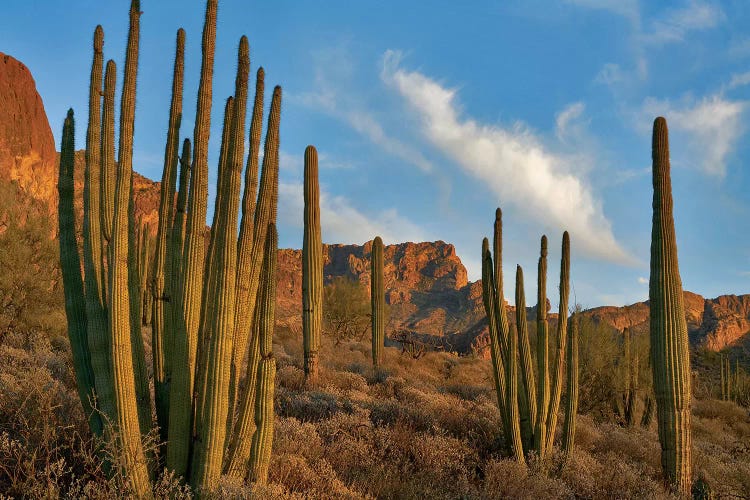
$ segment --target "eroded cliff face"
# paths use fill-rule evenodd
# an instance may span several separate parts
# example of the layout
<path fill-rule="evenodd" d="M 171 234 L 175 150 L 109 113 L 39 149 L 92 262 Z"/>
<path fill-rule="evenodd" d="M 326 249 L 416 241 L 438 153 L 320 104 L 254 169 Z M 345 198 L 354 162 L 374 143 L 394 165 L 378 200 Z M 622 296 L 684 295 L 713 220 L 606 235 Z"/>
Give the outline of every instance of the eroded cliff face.
<path fill-rule="evenodd" d="M 29 70 L 25 65 L 8 55 L 0 53 L 0 180 L 8 182 L 15 181 L 22 192 L 37 200 L 43 201 L 52 213 L 57 208 L 57 169 L 54 139 L 45 111 L 42 100 L 36 89 L 34 80 Z"/>

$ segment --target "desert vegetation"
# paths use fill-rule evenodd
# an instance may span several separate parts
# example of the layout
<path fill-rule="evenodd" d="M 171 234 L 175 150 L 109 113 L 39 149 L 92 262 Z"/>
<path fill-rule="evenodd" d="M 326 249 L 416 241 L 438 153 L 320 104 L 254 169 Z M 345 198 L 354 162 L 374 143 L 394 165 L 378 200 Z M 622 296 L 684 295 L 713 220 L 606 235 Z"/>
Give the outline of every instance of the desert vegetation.
<path fill-rule="evenodd" d="M 743 368 L 724 357 L 689 348 L 675 235 L 666 119 L 656 118 L 653 130 L 653 206 L 649 335 L 610 330 L 570 301 L 571 235 L 562 233 L 558 311 L 552 334 L 547 295 L 547 236 L 541 236 L 534 323 L 527 320 L 523 269 L 516 267 L 515 307 L 508 307 L 503 296 L 502 211 L 495 213 L 492 247 L 486 237 L 482 243 L 482 296 L 489 336 L 489 356 L 398 349 L 388 320 L 383 240 L 375 235 L 370 245 L 370 290 L 344 277 L 324 281 L 317 151 L 312 145 L 305 149 L 301 316 L 292 325 L 277 321 L 277 214 L 281 87 L 274 87 L 260 168 L 265 72 L 258 68 L 249 131 L 246 126 L 250 64 L 248 38 L 239 39 L 234 95 L 226 99 L 213 221 L 207 230 L 208 152 L 218 0 L 206 0 L 198 105 L 192 139 L 181 140 L 185 31 L 177 31 L 172 92 L 156 228 L 135 219 L 132 162 L 141 1 L 131 1 L 120 114 L 118 156 L 115 162 L 115 62 L 104 62 L 104 29 L 94 30 L 81 221 L 75 216 L 75 112 L 69 110 L 61 136 L 58 223 L 42 215 L 30 218 L 13 185 L 0 187 L 0 467 L 0 492 L 11 497 L 42 498 L 629 498 L 741 497 L 750 491 L 750 386 Z"/>

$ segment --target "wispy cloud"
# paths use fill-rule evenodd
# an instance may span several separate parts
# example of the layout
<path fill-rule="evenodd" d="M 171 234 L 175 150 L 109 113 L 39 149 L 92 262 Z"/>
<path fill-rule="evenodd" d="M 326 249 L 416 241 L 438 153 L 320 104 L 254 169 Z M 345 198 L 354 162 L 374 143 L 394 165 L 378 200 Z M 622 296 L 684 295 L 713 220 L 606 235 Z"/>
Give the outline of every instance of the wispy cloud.
<path fill-rule="evenodd" d="M 382 210 L 372 214 L 366 214 L 354 207 L 349 199 L 343 196 L 333 195 L 321 189 L 320 200 L 322 234 L 323 240 L 328 243 L 354 243 L 361 244 L 372 239 L 379 234 L 387 245 L 407 241 L 425 241 L 428 237 L 421 228 L 402 215 L 394 208 Z M 303 227 L 302 215 L 304 206 L 303 185 L 297 182 L 279 182 L 279 211 L 278 216 L 281 223 L 296 227 Z"/>
<path fill-rule="evenodd" d="M 445 87 L 419 72 L 406 70 L 400 67 L 400 53 L 388 50 L 384 55 L 382 78 L 402 95 L 421 121 L 423 134 L 439 151 L 450 157 L 468 173 L 478 179 L 499 196 L 503 204 L 511 204 L 522 209 L 525 214 L 547 227 L 569 230 L 584 252 L 597 258 L 622 263 L 632 263 L 633 259 L 624 251 L 614 237 L 609 220 L 604 216 L 601 201 L 595 198 L 585 179 L 575 175 L 565 159 L 549 151 L 533 133 L 520 123 L 509 129 L 480 123 L 469 117 L 461 116 L 456 100 L 456 91 Z"/>
<path fill-rule="evenodd" d="M 667 11 L 663 18 L 654 20 L 650 25 L 649 31 L 641 36 L 644 42 L 658 45 L 685 41 L 687 34 L 693 31 L 698 31 L 710 29 L 716 27 L 723 18 L 724 14 L 721 9 L 714 5 L 696 0 L 692 0 L 685 6 Z"/>
<path fill-rule="evenodd" d="M 730 82 L 726 85 L 725 90 L 731 90 L 748 85 L 750 84 L 750 71 L 742 73 L 732 75 Z"/>
<path fill-rule="evenodd" d="M 648 285 L 649 283 L 649 279 L 644 277 L 638 277 L 637 281 L 638 281 L 639 284 L 644 285 Z"/>
<path fill-rule="evenodd" d="M 581 135 L 581 125 L 580 120 L 585 110 L 585 104 L 579 101 L 568 105 L 560 112 L 556 116 L 556 128 L 555 132 L 556 136 L 561 142 L 565 142 L 572 137 Z"/>
<path fill-rule="evenodd" d="M 640 24 L 640 10 L 638 0 L 566 0 L 567 3 L 581 7 L 600 10 L 608 11 L 614 14 L 627 18 L 635 25 Z"/>
<path fill-rule="evenodd" d="M 399 158 L 425 172 L 431 172 L 433 169 L 431 164 L 420 151 L 406 143 L 386 133 L 383 126 L 378 121 L 373 114 L 364 109 L 355 99 L 348 99 L 346 92 L 342 91 L 326 71 L 318 69 L 315 76 L 315 86 L 312 91 L 301 94 L 298 98 L 303 104 L 322 111 L 348 124 L 357 132 L 381 148 L 386 152 Z M 344 50 L 337 49 L 330 53 L 317 53 L 312 56 L 321 59 L 324 64 L 317 64 L 316 68 L 326 68 L 343 66 L 344 70 L 338 81 L 348 79 L 352 64 Z"/>
<path fill-rule="evenodd" d="M 689 140 L 683 142 L 690 155 L 681 156 L 686 163 L 693 164 L 707 174 L 721 178 L 726 174 L 726 158 L 733 150 L 743 132 L 742 114 L 746 107 L 746 102 L 729 100 L 718 93 L 698 100 L 686 95 L 679 104 L 668 100 L 660 100 L 653 98 L 647 98 L 644 103 L 638 120 L 641 125 L 648 123 L 656 116 L 663 116 L 667 118 L 671 130 L 685 134 Z"/>

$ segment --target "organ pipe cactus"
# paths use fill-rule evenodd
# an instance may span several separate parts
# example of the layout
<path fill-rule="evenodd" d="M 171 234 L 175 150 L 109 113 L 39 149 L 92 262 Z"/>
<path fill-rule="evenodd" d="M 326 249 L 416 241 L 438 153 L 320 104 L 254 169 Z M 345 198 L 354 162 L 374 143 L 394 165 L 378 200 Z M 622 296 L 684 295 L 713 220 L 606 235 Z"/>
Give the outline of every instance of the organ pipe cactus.
<path fill-rule="evenodd" d="M 88 419 L 90 428 L 96 433 L 101 433 L 102 425 L 100 418 L 92 406 L 95 396 L 95 384 L 87 338 L 87 319 L 83 283 L 80 272 L 80 261 L 75 236 L 74 195 L 74 155 L 75 151 L 74 138 L 74 112 L 70 108 L 64 123 L 61 146 L 60 165 L 58 185 L 59 200 L 58 211 L 61 267 L 65 294 L 65 307 L 68 324 L 68 334 L 71 346 L 79 396 L 81 400 L 84 412 Z"/>
<path fill-rule="evenodd" d="M 152 350 L 156 415 L 162 441 L 168 440 L 169 398 L 169 383 L 171 374 L 172 320 L 173 290 L 172 275 L 178 273 L 178 267 L 173 269 L 173 263 L 167 251 L 172 245 L 172 225 L 175 218 L 174 210 L 179 150 L 179 135 L 182 116 L 184 65 L 185 31 L 180 28 L 177 32 L 170 111 L 164 161 L 164 166 L 160 189 L 159 217 L 155 245 L 152 290 L 153 307 L 152 330 Z"/>
<path fill-rule="evenodd" d="M 673 215 L 667 121 L 659 116 L 654 122 L 652 146 L 653 172 L 653 211 L 649 292 L 651 360 L 655 392 L 662 467 L 666 480 L 679 494 L 689 496 L 691 489 L 691 386 L 690 365 L 687 330 L 681 281 L 679 273 Z"/>
<path fill-rule="evenodd" d="M 256 430 L 253 436 L 249 467 L 250 479 L 260 484 L 266 483 L 269 469 L 273 438 L 274 426 L 274 388 L 276 368 L 276 362 L 272 350 L 273 333 L 275 322 L 276 279 L 277 243 L 278 238 L 275 224 L 268 225 L 258 305 L 258 328 L 260 363 L 257 379 L 255 410 L 255 418 Z"/>
<path fill-rule="evenodd" d="M 215 47 L 217 8 L 218 0 L 208 0 L 202 40 L 202 61 L 193 142 L 193 162 L 191 171 L 182 268 L 182 289 L 178 294 L 176 320 L 173 342 L 173 366 L 180 366 L 172 373 L 169 408 L 169 445 L 167 451 L 167 466 L 179 476 L 184 476 L 188 470 L 192 421 L 194 372 L 201 304 L 201 293 L 204 275 L 205 239 L 204 235 L 207 208 L 208 154 L 207 150 L 210 131 L 210 112 L 212 96 L 212 81 Z"/>
<path fill-rule="evenodd" d="M 207 0 L 199 100 L 194 134 L 195 156 L 191 161 L 191 141 L 185 140 L 181 157 L 177 156 L 183 75 L 184 31 L 178 31 L 172 96 L 159 215 L 152 261 L 150 226 L 135 218 L 132 163 L 140 3 L 132 0 L 120 118 L 119 159 L 114 161 L 114 123 L 115 63 L 108 61 L 102 93 L 103 31 L 95 30 L 84 186 L 83 275 L 75 238 L 73 200 L 73 117 L 71 111 L 64 128 L 60 178 L 60 242 L 68 322 L 81 400 L 93 431 L 102 433 L 102 417 L 112 424 L 105 438 L 118 440 L 117 468 L 128 478 L 131 494 L 142 499 L 152 496 L 148 461 L 154 457 L 146 453 L 141 437 L 152 430 L 151 404 L 140 319 L 152 302 L 143 298 L 148 288 L 155 307 L 154 334 L 154 366 L 158 424 L 169 439 L 166 449 L 167 467 L 185 477 L 187 472 L 198 495 L 214 489 L 223 470 L 261 483 L 267 480 L 273 430 L 273 389 L 276 364 L 272 354 L 277 238 L 275 226 L 278 197 L 278 173 L 281 88 L 276 86 L 271 103 L 260 187 L 256 200 L 263 92 L 263 69 L 258 70 L 243 206 L 243 218 L 238 239 L 239 195 L 243 163 L 249 51 L 247 38 L 240 40 L 235 95 L 228 101 L 209 256 L 204 255 L 208 142 L 217 0 Z M 246 384 L 240 384 L 241 367 L 250 330 L 251 332 Z M 242 402 L 234 425 L 234 395 Z M 180 163 L 179 189 L 176 194 L 178 158 Z M 176 367 L 170 384 L 170 365 Z M 95 401 L 102 413 L 92 407 Z"/>
<path fill-rule="evenodd" d="M 567 363 L 568 367 L 566 384 L 568 389 L 567 400 L 563 428 L 561 448 L 565 457 L 569 457 L 574 448 L 577 409 L 578 405 L 578 378 L 579 374 L 578 367 L 578 337 L 579 319 L 576 312 L 570 319 L 570 338 L 567 347 Z"/>
<path fill-rule="evenodd" d="M 380 366 L 384 344 L 384 332 L 385 328 L 384 317 L 384 307 L 385 299 L 383 271 L 383 241 L 378 235 L 372 242 L 371 251 L 371 308 L 372 352 L 373 367 L 377 370 Z"/>
<path fill-rule="evenodd" d="M 575 356 L 570 355 L 565 363 L 568 330 L 567 312 L 569 293 L 570 245 L 568 233 L 563 233 L 560 281 L 560 306 L 557 329 L 557 347 L 553 363 L 549 358 L 546 311 L 546 271 L 547 239 L 543 236 L 539 262 L 537 314 L 537 362 L 540 384 L 536 389 L 526 316 L 523 270 L 518 265 L 516 275 L 516 329 L 511 333 L 506 316 L 502 288 L 502 214 L 499 208 L 496 213 L 494 246 L 495 256 L 494 265 L 487 238 L 483 242 L 483 265 L 482 286 L 484 303 L 490 331 L 490 346 L 499 407 L 509 453 L 520 462 L 525 462 L 525 453 L 533 449 L 543 458 L 549 457 L 552 451 L 562 390 L 563 369 L 567 363 L 568 398 L 577 399 L 577 345 L 568 347 L 575 350 Z M 566 414 L 566 431 L 574 427 L 575 405 L 571 414 Z M 522 376 L 519 381 L 517 373 L 519 359 Z M 550 377 L 550 365 L 555 368 Z"/>
<path fill-rule="evenodd" d="M 320 217 L 318 171 L 318 159 L 316 149 L 312 146 L 308 146 L 305 151 L 304 160 L 304 231 L 302 257 L 303 329 L 304 367 L 306 381 L 313 383 L 317 380 L 318 370 L 318 359 L 322 325 L 323 261 Z"/>

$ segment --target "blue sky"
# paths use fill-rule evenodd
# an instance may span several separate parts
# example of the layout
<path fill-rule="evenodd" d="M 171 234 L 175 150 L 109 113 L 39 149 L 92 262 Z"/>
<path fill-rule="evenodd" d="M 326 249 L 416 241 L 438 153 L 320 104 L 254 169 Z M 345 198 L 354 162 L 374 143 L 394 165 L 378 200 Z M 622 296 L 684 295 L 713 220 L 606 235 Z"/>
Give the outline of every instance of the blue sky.
<path fill-rule="evenodd" d="M 490 234 L 496 205 L 504 208 L 506 275 L 519 263 L 527 270 L 527 295 L 532 295 L 540 234 L 547 234 L 551 242 L 549 283 L 556 283 L 561 231 L 570 230 L 573 256 L 572 285 L 577 301 L 587 306 L 624 304 L 646 299 L 651 221 L 650 135 L 653 118 L 663 114 L 669 121 L 679 259 L 684 288 L 708 296 L 750 292 L 750 143 L 747 131 L 750 111 L 750 12 L 744 0 L 647 2 L 643 0 L 477 1 L 464 6 L 454 2 L 245 1 L 220 0 L 210 158 L 212 184 L 215 180 L 224 99 L 233 92 L 237 42 L 244 33 L 250 40 L 252 73 L 261 64 L 266 71 L 267 101 L 273 84 L 283 85 L 279 225 L 281 246 L 300 248 L 302 235 L 302 160 L 306 144 L 319 148 L 324 242 L 362 243 L 380 233 L 386 243 L 440 239 L 455 244 L 472 280 L 480 277 L 480 239 Z M 32 0 L 4 5 L 0 25 L 0 50 L 22 60 L 32 71 L 58 143 L 65 111 L 72 105 L 78 117 L 77 144 L 84 145 L 92 31 L 99 22 L 105 29 L 105 56 L 123 64 L 129 1 Z M 176 29 L 187 30 L 184 137 L 192 135 L 205 1 L 142 0 L 141 56 L 138 80 L 134 168 L 155 180 L 161 177 Z M 507 277 L 505 294 L 512 297 L 512 278 Z"/>

